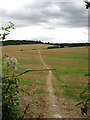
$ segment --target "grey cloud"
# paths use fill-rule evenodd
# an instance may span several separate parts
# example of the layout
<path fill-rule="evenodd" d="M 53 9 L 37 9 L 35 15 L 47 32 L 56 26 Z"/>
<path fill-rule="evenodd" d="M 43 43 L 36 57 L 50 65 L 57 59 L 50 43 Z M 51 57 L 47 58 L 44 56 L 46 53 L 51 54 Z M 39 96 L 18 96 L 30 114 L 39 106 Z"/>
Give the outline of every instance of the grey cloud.
<path fill-rule="evenodd" d="M 58 21 L 62 19 L 63 21 L 63 23 L 61 23 L 61 21 L 57 23 L 56 21 L 55 25 L 58 26 L 75 27 L 87 27 L 88 22 L 88 18 L 87 13 L 83 6 L 77 7 L 73 1 L 73 3 L 71 2 L 44 2 L 36 3 L 38 2 L 33 2 L 33 3 L 29 5 L 29 4 L 25 6 L 21 9 L 13 12 L 11 11 L 3 10 L 3 19 L 6 18 L 4 21 L 6 22 L 7 21 L 13 21 L 16 26 L 21 27 L 22 25 L 22 27 L 30 25 L 34 25 L 42 23 L 47 23 L 51 24 L 53 23 L 49 23 L 50 18 L 51 19 L 53 20 L 54 18 L 58 20 Z M 48 8 L 52 6 L 53 4 L 57 5 L 60 9 L 60 11 L 54 12 L 48 9 L 45 8 L 49 7 Z"/>
<path fill-rule="evenodd" d="M 69 2 L 71 3 L 64 3 L 64 5 L 62 4 L 60 4 L 62 10 L 64 15 L 65 16 L 63 16 L 65 20 L 66 18 L 66 23 L 65 24 L 71 27 L 73 26 L 76 27 L 87 27 L 88 23 L 88 11 L 85 10 L 87 9 L 83 8 L 85 7 L 81 5 L 80 7 L 75 6 L 75 5 L 74 1 L 73 3 Z"/>
<path fill-rule="evenodd" d="M 23 20 L 26 24 L 27 25 L 38 24 L 42 22 L 47 22 L 48 21 L 48 17 L 47 19 L 46 15 L 42 14 L 41 10 L 42 11 L 43 8 L 44 10 L 44 6 L 45 7 L 49 4 L 45 3 L 33 3 L 32 5 L 28 5 L 21 9 L 17 11 L 13 11 L 15 12 L 3 10 L 3 17 L 2 15 L 3 19 L 5 17 L 9 19 L 7 20 L 12 19 L 14 19 L 17 27 L 18 25 L 19 27 L 18 22 L 19 21 L 21 21 L 23 27 Z M 17 23 L 16 21 L 17 19 Z"/>
<path fill-rule="evenodd" d="M 64 20 L 64 23 L 62 24 L 61 22 L 57 24 L 59 25 L 65 25 L 69 27 L 87 27 L 88 23 L 88 12 L 84 9 L 84 5 L 83 8 L 81 4 L 80 8 L 76 6 L 75 7 L 75 2 L 65 2 L 59 3 L 61 2 L 57 3 L 54 3 L 60 7 L 61 11 L 56 13 L 57 14 L 53 14 L 53 12 L 43 10 L 44 15 L 45 14 L 47 14 L 48 17 L 51 16 L 51 18 L 55 18 L 59 20 L 62 19 Z"/>

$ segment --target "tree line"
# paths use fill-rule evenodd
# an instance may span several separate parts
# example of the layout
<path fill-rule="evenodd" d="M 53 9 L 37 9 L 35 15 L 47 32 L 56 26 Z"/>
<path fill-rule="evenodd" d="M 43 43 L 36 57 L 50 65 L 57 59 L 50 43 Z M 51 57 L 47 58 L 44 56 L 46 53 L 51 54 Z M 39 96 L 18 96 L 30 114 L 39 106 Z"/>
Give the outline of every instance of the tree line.
<path fill-rule="evenodd" d="M 5 40 L 7 41 L 2 41 L 2 45 L 4 46 L 11 45 L 15 45 L 28 44 L 44 44 L 40 41 L 35 40 L 37 41 L 30 40 L 29 41 L 27 40 Z"/>
<path fill-rule="evenodd" d="M 4 40 L 6 41 L 2 41 L 0 44 L 4 46 L 11 45 L 18 45 L 31 44 L 44 44 L 53 45 L 48 47 L 49 48 L 59 48 L 72 47 L 77 47 L 90 46 L 90 43 L 48 43 L 50 42 L 46 43 L 42 42 L 43 41 L 33 40 Z"/>
<path fill-rule="evenodd" d="M 90 43 L 60 43 L 62 44 L 57 43 L 55 44 L 51 43 L 49 44 L 54 46 L 48 46 L 48 49 L 58 48 L 62 48 L 73 47 L 81 47 L 85 46 L 86 47 L 90 46 Z"/>

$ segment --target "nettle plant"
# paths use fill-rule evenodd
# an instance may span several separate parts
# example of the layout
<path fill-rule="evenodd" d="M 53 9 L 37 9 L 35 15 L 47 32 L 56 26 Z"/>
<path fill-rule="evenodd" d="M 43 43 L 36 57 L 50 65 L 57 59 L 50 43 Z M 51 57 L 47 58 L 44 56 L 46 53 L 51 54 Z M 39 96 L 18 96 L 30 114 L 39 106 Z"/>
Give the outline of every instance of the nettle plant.
<path fill-rule="evenodd" d="M 2 59 L 3 70 L 2 75 L 2 120 L 12 120 L 23 119 L 27 112 L 28 107 L 29 109 L 29 104 L 27 104 L 24 110 L 24 111 L 23 115 L 20 115 L 19 111 L 20 109 L 19 100 L 18 96 L 20 91 L 21 92 L 24 92 L 28 94 L 29 96 L 29 93 L 24 91 L 18 84 L 19 80 L 18 76 L 23 75 L 19 73 L 17 75 L 17 63 L 18 63 L 16 58 L 11 58 L 7 56 L 9 55 L 5 55 Z M 3 41 L 8 33 L 9 35 L 10 30 L 9 32 L 9 29 L 14 28 L 14 24 L 10 22 L 10 26 L 4 27 L 6 28 L 2 27 L 2 31 L 3 29 L 4 31 L 2 35 L 2 39 Z"/>

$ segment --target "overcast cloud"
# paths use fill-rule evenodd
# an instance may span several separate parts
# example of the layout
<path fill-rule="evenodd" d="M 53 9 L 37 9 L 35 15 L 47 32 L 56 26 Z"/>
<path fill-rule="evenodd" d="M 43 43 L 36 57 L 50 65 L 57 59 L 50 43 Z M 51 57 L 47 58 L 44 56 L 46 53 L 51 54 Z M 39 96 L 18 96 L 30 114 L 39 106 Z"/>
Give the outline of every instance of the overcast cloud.
<path fill-rule="evenodd" d="M 7 2 L 5 2 L 5 0 L 3 0 L 2 7 L 0 10 L 0 12 L 2 20 L 0 18 L 0 25 L 7 25 L 10 21 L 14 23 L 16 29 L 12 31 L 11 32 L 7 39 L 35 39 L 48 42 L 48 41 L 51 42 L 86 42 L 88 41 L 88 30 L 87 32 L 88 26 L 88 10 L 85 9 L 85 4 L 83 1 L 77 2 L 70 2 L 74 0 L 72 0 L 68 2 L 58 2 L 58 0 L 53 2 L 45 2 L 42 0 L 41 1 L 43 2 L 33 2 L 29 0 L 13 0 L 13 3 L 11 0 L 7 0 Z M 4 1 L 6 4 L 7 5 L 4 5 Z M 78 30 L 78 34 L 77 32 Z"/>

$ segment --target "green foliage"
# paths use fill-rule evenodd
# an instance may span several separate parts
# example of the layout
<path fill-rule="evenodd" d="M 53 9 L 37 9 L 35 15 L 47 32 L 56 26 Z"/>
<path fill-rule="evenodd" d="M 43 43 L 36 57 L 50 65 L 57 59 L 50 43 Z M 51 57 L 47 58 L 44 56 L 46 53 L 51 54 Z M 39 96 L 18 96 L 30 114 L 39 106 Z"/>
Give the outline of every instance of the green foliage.
<path fill-rule="evenodd" d="M 2 31 L 2 34 L 0 34 L 1 35 L 1 39 L 2 41 L 6 39 L 6 36 L 10 33 L 10 29 L 14 29 L 14 24 L 11 22 L 9 22 L 9 25 L 5 27 L 2 26 L 0 30 Z"/>
<path fill-rule="evenodd" d="M 3 44 L 6 45 L 15 45 L 28 44 L 43 44 L 43 42 L 34 40 L 12 40 L 14 41 L 10 40 L 6 40 L 8 41 L 3 41 Z M 21 51 L 23 51 L 22 49 Z"/>
<path fill-rule="evenodd" d="M 3 60 L 4 60 L 5 68 L 7 69 L 4 69 L 4 71 L 2 79 L 2 119 L 5 120 L 7 119 L 12 120 L 20 119 L 22 118 L 23 120 L 25 113 L 26 115 L 27 110 L 29 106 L 29 105 L 30 104 L 26 105 L 25 111 L 24 109 L 24 114 L 21 116 L 19 113 L 19 102 L 18 95 L 20 91 L 25 93 L 29 95 L 29 93 L 20 88 L 18 84 L 19 80 L 16 74 L 17 73 L 16 69 L 17 70 L 16 68 L 17 62 L 16 58 L 10 58 L 6 56 L 5 56 Z"/>
<path fill-rule="evenodd" d="M 80 99 L 82 100 L 84 94 L 87 94 L 88 95 L 86 100 L 80 102 L 75 106 L 80 106 L 81 111 L 83 115 L 87 115 L 88 107 L 88 101 L 90 101 L 90 96 L 88 94 L 90 91 L 90 81 L 84 91 L 80 93 Z"/>
<path fill-rule="evenodd" d="M 88 2 L 89 1 L 85 1 L 86 5 L 86 9 L 90 9 L 90 1 Z"/>
<path fill-rule="evenodd" d="M 19 110 L 17 106 L 18 106 L 19 102 L 18 97 L 17 99 L 17 95 L 19 92 L 18 83 L 19 79 L 16 77 L 15 72 L 16 63 L 14 58 L 9 58 L 8 56 L 5 60 L 6 68 L 5 72 L 3 73 L 2 82 L 2 94 L 3 92 L 2 97 L 2 118 L 5 119 L 13 119 L 13 120 L 18 117 L 17 114 Z"/>
<path fill-rule="evenodd" d="M 15 120 L 19 119 L 19 120 L 21 119 L 22 120 L 27 112 L 28 107 L 29 109 L 29 105 L 30 104 L 26 105 L 25 111 L 24 109 L 24 114 L 22 115 L 19 114 L 19 100 L 18 95 L 21 89 L 21 91 L 27 93 L 29 96 L 29 93 L 24 91 L 24 90 L 20 88 L 18 84 L 19 80 L 17 74 L 16 76 L 17 71 L 16 67 L 17 63 L 17 59 L 15 58 L 9 58 L 8 55 L 5 55 L 2 60 L 3 60 L 2 63 L 6 65 L 5 66 L 2 76 L 2 120 Z M 11 28 L 14 29 L 14 25 L 11 21 L 10 23 L 11 24 L 5 27 L 2 27 L 0 30 L 4 31 L 3 32 L 1 35 L 0 33 L 2 41 L 5 39 L 6 35 L 10 34 L 9 33 Z"/>

